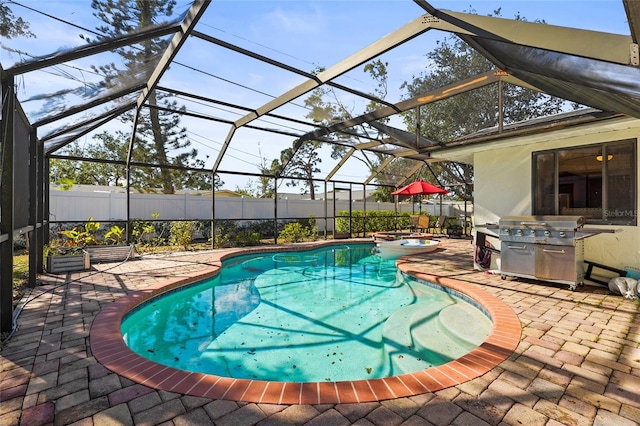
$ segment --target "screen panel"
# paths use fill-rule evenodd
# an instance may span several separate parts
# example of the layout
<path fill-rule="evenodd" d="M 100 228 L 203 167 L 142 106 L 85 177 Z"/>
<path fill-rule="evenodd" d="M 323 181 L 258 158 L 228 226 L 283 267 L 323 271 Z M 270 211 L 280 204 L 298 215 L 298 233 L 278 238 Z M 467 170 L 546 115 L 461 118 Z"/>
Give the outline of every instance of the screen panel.
<path fill-rule="evenodd" d="M 14 207 L 14 231 L 28 226 L 29 222 L 30 175 L 29 172 L 30 168 L 29 135 L 29 125 L 25 117 L 16 110 L 14 117 L 14 142 L 13 171 L 14 195 L 13 199 Z"/>

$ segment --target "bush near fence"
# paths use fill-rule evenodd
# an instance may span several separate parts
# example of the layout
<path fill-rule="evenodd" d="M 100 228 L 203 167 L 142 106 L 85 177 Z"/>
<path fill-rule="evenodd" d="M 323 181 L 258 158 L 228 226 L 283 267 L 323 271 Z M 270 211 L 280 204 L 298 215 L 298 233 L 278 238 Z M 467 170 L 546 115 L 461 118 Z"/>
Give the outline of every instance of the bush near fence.
<path fill-rule="evenodd" d="M 336 218 L 336 224 L 337 232 L 350 232 L 354 236 L 366 236 L 366 234 L 376 232 L 409 229 L 411 225 L 411 220 L 409 212 L 397 214 L 392 210 L 382 211 L 366 211 L 366 217 L 363 210 L 351 210 L 351 229 L 349 229 L 349 211 L 338 211 Z"/>
<path fill-rule="evenodd" d="M 408 212 L 400 213 L 396 215 L 394 211 L 366 211 L 366 221 L 362 210 L 352 210 L 351 227 L 351 235 L 356 236 L 365 236 L 374 232 L 395 231 L 405 231 L 411 229 L 411 216 Z M 349 233 L 349 211 L 339 211 L 336 217 L 336 226 L 337 232 L 345 233 Z M 446 216 L 444 221 L 443 230 L 455 227 L 460 226 L 460 217 L 456 216 Z M 437 221 L 438 215 L 429 215 L 429 223 L 434 225 Z M 435 231 L 440 233 L 440 230 Z"/>

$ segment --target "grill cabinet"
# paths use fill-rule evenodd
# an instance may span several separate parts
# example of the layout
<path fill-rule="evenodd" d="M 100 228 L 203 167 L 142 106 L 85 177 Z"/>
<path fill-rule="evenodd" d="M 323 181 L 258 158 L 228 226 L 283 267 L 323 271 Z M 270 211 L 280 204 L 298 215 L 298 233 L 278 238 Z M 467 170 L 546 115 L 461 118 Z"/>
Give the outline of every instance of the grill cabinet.
<path fill-rule="evenodd" d="M 501 275 L 503 280 L 510 276 L 527 278 L 565 284 L 569 284 L 571 290 L 575 290 L 578 285 L 582 285 L 584 280 L 584 243 L 583 239 L 594 234 L 580 232 L 585 222 L 585 218 L 581 216 L 510 216 L 499 219 L 499 231 L 501 258 Z"/>

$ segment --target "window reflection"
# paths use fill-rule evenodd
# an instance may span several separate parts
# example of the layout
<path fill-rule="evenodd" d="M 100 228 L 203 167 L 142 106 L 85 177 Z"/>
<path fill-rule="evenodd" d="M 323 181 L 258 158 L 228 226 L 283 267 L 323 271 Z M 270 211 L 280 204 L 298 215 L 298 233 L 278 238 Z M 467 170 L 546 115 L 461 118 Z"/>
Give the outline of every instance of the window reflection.
<path fill-rule="evenodd" d="M 547 214 L 573 215 L 586 217 L 591 223 L 611 223 L 636 225 L 637 221 L 636 196 L 636 141 L 633 140 L 534 153 L 533 162 L 534 214 L 542 215 Z"/>

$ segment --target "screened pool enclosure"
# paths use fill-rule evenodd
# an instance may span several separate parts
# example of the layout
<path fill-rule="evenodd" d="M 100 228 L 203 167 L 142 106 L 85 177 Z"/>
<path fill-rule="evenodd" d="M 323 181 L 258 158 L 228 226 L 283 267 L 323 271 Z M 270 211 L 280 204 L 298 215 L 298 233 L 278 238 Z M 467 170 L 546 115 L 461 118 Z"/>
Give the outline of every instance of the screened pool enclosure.
<path fill-rule="evenodd" d="M 254 30 L 276 33 L 282 21 L 258 22 L 234 10 L 229 4 L 198 0 L 178 3 L 172 12 L 153 15 L 151 10 L 137 10 L 138 22 L 117 22 L 116 14 L 110 16 L 111 30 L 98 20 L 100 12 L 78 2 L 70 14 L 56 8 L 56 2 L 48 2 L 49 11 L 38 11 L 17 3 L 11 5 L 13 13 L 29 22 L 36 39 L 9 38 L 3 41 L 4 55 L 0 67 L 2 101 L 0 239 L 0 333 L 12 329 L 12 300 L 13 238 L 22 234 L 28 240 L 31 285 L 35 285 L 51 224 L 60 220 L 50 215 L 50 188 L 61 183 L 50 171 L 51 160 L 119 167 L 116 184 L 124 188 L 125 211 L 95 220 L 123 222 L 128 227 L 138 216 L 134 190 L 170 194 L 197 187 L 211 208 L 188 219 L 210 222 L 213 230 L 225 199 L 215 193 L 225 181 L 241 188 L 248 181 L 264 189 L 277 243 L 278 222 L 291 219 L 282 205 L 287 186 L 322 202 L 314 215 L 330 230 L 339 212 L 367 211 L 379 208 L 367 195 L 379 188 L 392 192 L 421 175 L 471 201 L 473 148 L 515 135 L 525 136 L 623 116 L 640 118 L 640 80 L 637 36 L 640 32 L 640 6 L 634 1 L 622 1 L 629 26 L 628 36 L 444 10 L 426 1 L 397 2 L 398 14 L 372 23 L 363 47 L 351 42 L 348 25 L 324 30 L 342 34 L 344 43 L 327 46 L 322 37 L 274 38 L 273 44 L 252 40 Z M 483 55 L 494 68 L 462 76 L 439 87 L 427 87 L 412 94 L 394 90 L 403 82 L 394 70 L 405 65 L 411 55 L 425 55 L 444 37 L 453 37 Z M 473 107 L 473 93 L 488 89 L 494 97 L 486 126 L 443 139 L 428 135 L 421 125 L 433 106 L 459 96 L 468 97 L 467 107 Z M 514 87 L 533 90 L 577 106 L 564 114 L 521 121 L 504 113 Z M 324 159 L 304 176 L 291 166 L 308 158 L 310 146 Z M 451 177 L 438 174 L 436 164 L 444 162 L 465 171 Z M 98 140 L 104 151 L 75 151 L 69 148 Z M 120 153 L 109 144 L 116 138 L 129 142 Z M 376 2 L 368 4 L 362 18 L 376 13 Z M 145 179 L 154 181 L 153 189 L 140 186 Z M 398 213 L 398 198 L 388 201 Z M 340 2 L 335 2 L 335 14 L 342 14 Z M 364 82 L 367 72 L 379 78 Z M 159 134 L 162 125 L 175 130 Z M 165 220 L 179 220 L 187 217 L 161 217 Z"/>

